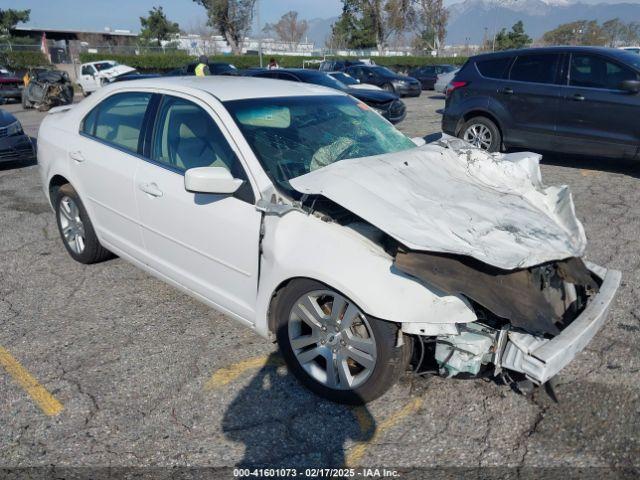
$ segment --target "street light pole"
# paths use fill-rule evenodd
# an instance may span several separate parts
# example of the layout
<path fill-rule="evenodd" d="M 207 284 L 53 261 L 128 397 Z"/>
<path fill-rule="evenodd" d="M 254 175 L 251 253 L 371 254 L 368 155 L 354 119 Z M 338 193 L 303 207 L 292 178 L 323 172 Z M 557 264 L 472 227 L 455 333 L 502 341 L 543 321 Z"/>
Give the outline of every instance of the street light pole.
<path fill-rule="evenodd" d="M 260 67 L 263 68 L 262 42 L 262 32 L 261 28 L 260 9 L 260 0 L 256 0 L 256 14 L 257 18 L 258 36 L 258 50 Z"/>

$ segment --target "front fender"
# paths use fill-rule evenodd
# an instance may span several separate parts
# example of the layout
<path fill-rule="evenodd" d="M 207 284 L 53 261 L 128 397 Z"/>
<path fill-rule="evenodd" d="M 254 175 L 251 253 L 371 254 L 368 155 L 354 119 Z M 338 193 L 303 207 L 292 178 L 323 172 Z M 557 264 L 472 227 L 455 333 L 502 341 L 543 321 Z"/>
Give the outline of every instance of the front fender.
<path fill-rule="evenodd" d="M 324 283 L 345 295 L 357 304 L 367 314 L 381 319 L 402 323 L 443 324 L 464 323 L 476 320 L 476 316 L 468 303 L 462 297 L 446 294 L 401 272 L 394 267 L 393 260 L 371 237 L 375 237 L 377 231 L 365 224 L 358 224 L 363 228 L 341 226 L 298 211 L 293 211 L 280 217 L 271 215 L 265 216 L 261 260 L 261 269 L 256 310 L 256 331 L 265 336 L 269 335 L 268 314 L 270 303 L 278 288 L 287 281 L 296 278 L 310 278 Z"/>

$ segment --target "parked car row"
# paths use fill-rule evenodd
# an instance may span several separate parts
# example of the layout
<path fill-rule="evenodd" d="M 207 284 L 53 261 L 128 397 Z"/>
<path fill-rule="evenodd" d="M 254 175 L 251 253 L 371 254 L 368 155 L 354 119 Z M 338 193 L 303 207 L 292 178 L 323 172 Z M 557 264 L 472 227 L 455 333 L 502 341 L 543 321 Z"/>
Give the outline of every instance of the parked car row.
<path fill-rule="evenodd" d="M 346 85 L 330 74 L 320 71 L 305 69 L 278 69 L 276 70 L 256 70 L 250 76 L 261 78 L 266 78 L 314 84 L 324 86 L 347 93 L 356 98 L 375 110 L 392 123 L 400 123 L 406 116 L 406 105 L 393 93 L 381 90 L 373 90 L 365 88 L 354 88 Z"/>
<path fill-rule="evenodd" d="M 335 72 L 328 72 L 320 70 L 306 69 L 284 69 L 280 68 L 271 70 L 263 68 L 253 68 L 240 71 L 234 65 L 223 63 L 213 62 L 208 64 L 210 72 L 214 75 L 236 76 L 240 75 L 261 78 L 266 78 L 296 82 L 310 83 L 324 86 L 348 93 L 366 104 L 394 124 L 402 121 L 406 116 L 406 106 L 394 91 L 386 91 L 374 85 L 360 82 L 345 71 Z M 114 78 L 113 82 L 147 79 L 163 76 L 187 76 L 194 75 L 196 64 L 190 64 L 180 69 L 174 70 L 163 75 L 157 74 L 141 74 L 137 72 L 129 72 Z M 365 66 L 363 68 L 381 68 Z"/>

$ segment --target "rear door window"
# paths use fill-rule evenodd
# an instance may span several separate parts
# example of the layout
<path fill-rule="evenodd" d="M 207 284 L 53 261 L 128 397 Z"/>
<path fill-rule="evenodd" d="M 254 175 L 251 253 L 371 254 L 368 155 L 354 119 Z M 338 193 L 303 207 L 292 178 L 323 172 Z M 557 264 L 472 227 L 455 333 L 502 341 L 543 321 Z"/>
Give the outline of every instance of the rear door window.
<path fill-rule="evenodd" d="M 620 84 L 626 80 L 638 80 L 638 75 L 633 71 L 616 63 L 608 61 L 601 57 L 595 55 L 577 54 L 572 54 L 570 66 L 570 76 L 569 83 L 571 86 L 606 89 L 620 89 Z"/>
<path fill-rule="evenodd" d="M 535 54 L 533 55 L 522 55 L 517 57 L 511 69 L 509 78 L 512 80 L 532 83 L 551 84 L 556 82 L 556 76 L 558 65 L 560 58 L 560 54 Z"/>
<path fill-rule="evenodd" d="M 495 79 L 503 79 L 510 64 L 513 57 L 501 57 L 490 59 L 477 61 L 476 64 L 478 70 L 483 77 Z"/>
<path fill-rule="evenodd" d="M 86 134 L 118 147 L 133 152 L 138 152 L 138 147 L 145 114 L 152 94 L 144 92 L 131 92 L 112 95 L 103 101 L 86 116 L 82 125 L 82 131 Z"/>

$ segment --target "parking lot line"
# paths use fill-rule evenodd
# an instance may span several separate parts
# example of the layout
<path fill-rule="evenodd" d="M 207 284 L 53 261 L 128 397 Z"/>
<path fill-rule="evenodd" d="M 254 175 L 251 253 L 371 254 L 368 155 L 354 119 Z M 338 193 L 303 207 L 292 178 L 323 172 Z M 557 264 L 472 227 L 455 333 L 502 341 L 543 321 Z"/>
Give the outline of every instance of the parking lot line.
<path fill-rule="evenodd" d="M 279 355 L 275 356 L 265 356 L 255 357 L 233 364 L 228 367 L 221 368 L 214 372 L 204 386 L 205 391 L 225 386 L 235 380 L 249 370 L 261 368 L 267 366 L 273 366 L 278 367 L 284 365 L 284 360 Z"/>
<path fill-rule="evenodd" d="M 345 462 L 346 466 L 351 467 L 357 466 L 364 456 L 369 446 L 377 442 L 385 432 L 396 425 L 404 418 L 418 411 L 421 407 L 424 401 L 422 398 L 416 398 L 412 400 L 401 409 L 392 414 L 380 423 L 371 437 L 368 441 L 359 443 L 352 447 L 346 457 Z M 360 409 L 365 407 L 358 407 L 352 411 L 357 419 L 363 434 L 371 428 L 372 422 L 370 418 L 366 420 L 361 420 L 359 416 L 363 415 Z M 366 427 L 363 431 L 363 426 Z"/>
<path fill-rule="evenodd" d="M 9 352 L 4 348 L 0 346 L 0 363 L 14 380 L 27 392 L 45 414 L 49 416 L 57 416 L 63 409 L 62 404 L 37 381 Z"/>

